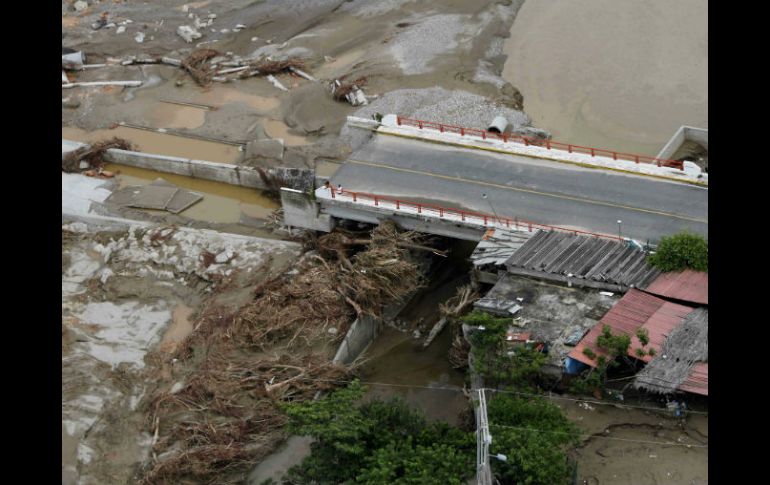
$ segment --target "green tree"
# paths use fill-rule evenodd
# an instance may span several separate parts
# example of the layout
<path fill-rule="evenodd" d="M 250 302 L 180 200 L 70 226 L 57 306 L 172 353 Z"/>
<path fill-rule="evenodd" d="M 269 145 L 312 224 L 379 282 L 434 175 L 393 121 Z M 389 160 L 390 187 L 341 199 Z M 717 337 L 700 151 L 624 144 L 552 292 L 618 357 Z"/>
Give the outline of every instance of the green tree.
<path fill-rule="evenodd" d="M 653 265 L 665 272 L 683 270 L 688 268 L 698 271 L 708 272 L 708 242 L 701 236 L 685 231 L 673 235 L 668 237 L 663 237 L 655 253 L 648 257 L 648 261 Z"/>
<path fill-rule="evenodd" d="M 315 437 L 310 454 L 302 463 L 289 471 L 287 478 L 293 484 L 384 483 L 407 484 L 462 484 L 474 473 L 475 435 L 443 423 L 428 423 L 420 412 L 412 410 L 403 400 L 373 401 L 357 405 L 366 390 L 355 380 L 345 389 L 341 389 L 318 401 L 286 404 L 284 408 L 290 419 L 290 432 Z"/>
<path fill-rule="evenodd" d="M 556 485 L 569 483 L 571 471 L 567 455 L 568 451 L 578 443 L 579 434 L 574 425 L 564 416 L 559 408 L 541 398 L 525 399 L 505 394 L 496 394 L 488 406 L 490 428 L 493 439 L 490 452 L 494 454 L 502 453 L 507 457 L 506 461 L 492 460 L 493 470 L 503 484 Z"/>
<path fill-rule="evenodd" d="M 510 324 L 510 319 L 493 317 L 487 313 L 476 310 L 463 317 L 462 321 L 470 326 L 481 326 L 485 329 L 475 331 L 470 335 L 469 339 L 473 347 L 473 370 L 484 378 L 486 383 L 494 386 L 500 384 L 515 387 L 519 390 L 534 390 L 542 367 L 546 359 L 544 354 L 533 349 L 521 346 L 512 350 L 506 340 L 506 334 Z"/>

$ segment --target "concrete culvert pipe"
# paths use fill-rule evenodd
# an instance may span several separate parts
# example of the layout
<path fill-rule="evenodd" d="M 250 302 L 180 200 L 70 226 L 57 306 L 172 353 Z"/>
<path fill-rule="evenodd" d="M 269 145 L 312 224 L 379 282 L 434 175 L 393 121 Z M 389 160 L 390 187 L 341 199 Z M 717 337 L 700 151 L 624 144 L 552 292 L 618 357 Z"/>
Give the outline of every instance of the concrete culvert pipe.
<path fill-rule="evenodd" d="M 508 122 L 506 118 L 502 116 L 497 116 L 491 122 L 487 129 L 490 132 L 501 133 L 505 133 L 508 126 Z"/>

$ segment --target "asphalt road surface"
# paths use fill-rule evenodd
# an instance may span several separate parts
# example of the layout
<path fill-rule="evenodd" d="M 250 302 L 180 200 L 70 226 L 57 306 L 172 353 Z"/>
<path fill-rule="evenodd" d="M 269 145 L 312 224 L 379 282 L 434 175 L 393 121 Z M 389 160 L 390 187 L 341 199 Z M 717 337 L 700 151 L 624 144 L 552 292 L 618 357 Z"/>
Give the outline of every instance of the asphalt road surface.
<path fill-rule="evenodd" d="M 653 178 L 585 168 L 533 158 L 460 148 L 384 135 L 375 135 L 372 141 L 354 153 L 332 177 L 332 182 L 349 190 L 367 192 L 410 200 L 435 203 L 448 207 L 471 210 L 513 218 L 607 234 L 619 234 L 644 242 L 656 242 L 663 236 L 687 229 L 708 237 L 708 189 L 688 184 L 658 180 Z"/>

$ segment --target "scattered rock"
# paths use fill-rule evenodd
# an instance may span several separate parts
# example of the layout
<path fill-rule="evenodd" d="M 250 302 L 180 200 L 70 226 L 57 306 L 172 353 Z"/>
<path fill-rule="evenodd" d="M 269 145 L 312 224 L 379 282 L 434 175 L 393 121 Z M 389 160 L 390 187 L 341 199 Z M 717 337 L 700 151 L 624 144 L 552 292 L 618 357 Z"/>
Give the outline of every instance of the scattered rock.
<path fill-rule="evenodd" d="M 77 0 L 73 5 L 74 9 L 79 12 L 85 10 L 89 6 L 87 2 L 81 0 Z"/>
<path fill-rule="evenodd" d="M 141 32 L 139 32 L 135 35 L 134 40 L 138 43 L 143 43 L 145 36 L 145 34 Z"/>
<path fill-rule="evenodd" d="M 121 33 L 125 32 L 126 28 L 125 26 L 121 25 L 116 30 L 116 34 L 121 34 Z"/>
<path fill-rule="evenodd" d="M 188 43 L 192 43 L 193 41 L 202 37 L 202 35 L 199 31 L 192 27 L 188 25 L 183 25 L 178 27 L 176 33 L 181 37 Z"/>

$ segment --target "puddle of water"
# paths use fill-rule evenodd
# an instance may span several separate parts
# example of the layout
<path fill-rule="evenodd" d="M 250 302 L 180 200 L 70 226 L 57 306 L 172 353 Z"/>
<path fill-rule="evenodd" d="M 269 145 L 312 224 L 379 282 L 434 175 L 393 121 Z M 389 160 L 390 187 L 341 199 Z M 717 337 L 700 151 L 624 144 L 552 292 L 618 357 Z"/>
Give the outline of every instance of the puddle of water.
<path fill-rule="evenodd" d="M 276 109 L 280 104 L 280 100 L 275 97 L 267 97 L 250 94 L 239 91 L 233 88 L 224 87 L 219 85 L 216 85 L 206 89 L 194 97 L 194 102 L 200 104 L 215 106 L 219 106 L 231 103 L 242 103 L 251 107 L 260 112 L 267 112 Z"/>
<path fill-rule="evenodd" d="M 682 124 L 707 128 L 708 76 L 708 11 L 706 3 L 698 0 L 640 2 L 608 0 L 590 0 L 582 2 L 557 0 L 546 2 L 525 2 L 518 14 L 505 45 L 505 52 L 508 56 L 502 75 L 523 93 L 525 110 L 532 118 L 535 125 L 551 131 L 556 140 L 588 146 L 655 155 Z"/>
<path fill-rule="evenodd" d="M 193 329 L 192 323 L 189 318 L 194 309 L 182 304 L 177 304 L 172 313 L 172 321 L 163 336 L 160 343 L 160 351 L 168 353 L 173 353 L 180 342 L 192 333 Z"/>
<path fill-rule="evenodd" d="M 280 206 L 278 203 L 267 197 L 259 190 L 173 174 L 116 164 L 107 164 L 104 169 L 119 173 L 116 178 L 120 187 L 135 185 L 146 185 L 160 177 L 178 186 L 203 194 L 205 198 L 179 214 L 194 219 L 210 222 L 231 223 L 236 223 L 240 221 L 242 213 L 257 218 L 263 218 Z M 166 214 L 162 211 L 147 211 L 153 213 Z"/>
<path fill-rule="evenodd" d="M 204 124 L 207 110 L 199 108 L 178 105 L 167 103 L 158 103 L 156 108 L 150 116 L 154 126 L 166 128 L 179 128 L 192 129 L 200 127 Z"/>
<path fill-rule="evenodd" d="M 305 145 L 311 143 L 304 137 L 289 133 L 289 128 L 283 121 L 270 119 L 272 120 L 265 120 L 263 124 L 265 131 L 269 137 L 274 139 L 279 138 L 283 139 L 286 146 L 291 146 Z"/>
<path fill-rule="evenodd" d="M 133 128 L 119 126 L 114 129 L 95 130 L 90 132 L 74 127 L 62 127 L 62 138 L 80 142 L 91 143 L 101 141 L 115 137 L 123 138 L 135 145 L 135 149 L 142 152 L 225 163 L 234 163 L 240 160 L 242 154 L 237 146 L 208 141 L 182 137 Z"/>

